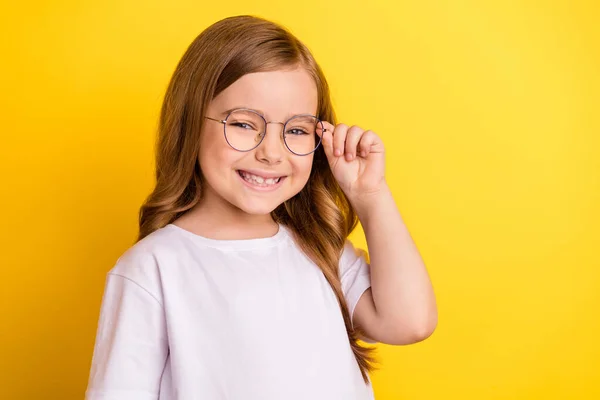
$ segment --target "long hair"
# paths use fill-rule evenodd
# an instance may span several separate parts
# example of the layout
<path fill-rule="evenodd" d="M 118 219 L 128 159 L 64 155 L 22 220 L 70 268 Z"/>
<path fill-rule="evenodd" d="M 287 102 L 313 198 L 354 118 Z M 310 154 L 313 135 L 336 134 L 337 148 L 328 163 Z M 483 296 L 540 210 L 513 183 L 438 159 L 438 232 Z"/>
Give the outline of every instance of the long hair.
<path fill-rule="evenodd" d="M 160 114 L 156 152 L 156 186 L 139 210 L 139 230 L 138 241 L 158 229 L 172 222 L 196 205 L 201 198 L 203 178 L 198 159 L 200 140 L 206 110 L 210 101 L 234 82 L 246 74 L 302 67 L 314 78 L 318 91 L 318 117 L 335 125 L 336 121 L 325 76 L 306 46 L 284 27 L 259 17 L 244 15 L 220 20 L 203 31 L 190 45 L 176 67 L 167 89 Z M 362 332 L 352 325 L 351 318 L 342 290 L 338 269 L 339 262 L 346 239 L 358 223 L 357 215 L 331 172 L 323 147 L 319 146 L 314 155 L 312 169 L 308 182 L 299 193 L 276 208 L 271 214 L 275 221 L 288 227 L 302 251 L 320 268 L 337 297 L 351 346 L 364 380 L 368 383 L 368 372 L 374 370 L 374 348 L 365 347 L 357 342 Z"/>

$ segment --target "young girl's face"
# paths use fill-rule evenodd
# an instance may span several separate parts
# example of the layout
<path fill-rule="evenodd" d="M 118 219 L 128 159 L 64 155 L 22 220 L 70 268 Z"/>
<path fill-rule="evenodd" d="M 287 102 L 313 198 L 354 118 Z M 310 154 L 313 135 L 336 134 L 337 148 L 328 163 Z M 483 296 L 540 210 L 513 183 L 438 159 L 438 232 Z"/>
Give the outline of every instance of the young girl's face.
<path fill-rule="evenodd" d="M 311 171 L 314 153 L 304 156 L 297 155 L 289 151 L 282 140 L 283 124 L 267 123 L 266 135 L 259 146 L 250 151 L 240 152 L 231 147 L 225 140 L 222 123 L 206 119 L 201 137 L 199 158 L 204 180 L 203 202 L 228 206 L 247 214 L 258 215 L 268 214 L 285 201 L 297 194 L 307 182 Z M 279 122 L 284 123 L 293 116 L 300 114 L 317 114 L 317 89 L 314 80 L 304 69 L 297 69 L 247 74 L 236 81 L 217 96 L 209 105 L 206 116 L 222 120 L 226 118 L 228 110 L 236 108 L 247 108 L 255 110 L 262 114 L 267 122 Z M 274 184 L 267 178 L 280 178 L 279 182 Z M 249 176 L 250 173 L 260 178 Z"/>

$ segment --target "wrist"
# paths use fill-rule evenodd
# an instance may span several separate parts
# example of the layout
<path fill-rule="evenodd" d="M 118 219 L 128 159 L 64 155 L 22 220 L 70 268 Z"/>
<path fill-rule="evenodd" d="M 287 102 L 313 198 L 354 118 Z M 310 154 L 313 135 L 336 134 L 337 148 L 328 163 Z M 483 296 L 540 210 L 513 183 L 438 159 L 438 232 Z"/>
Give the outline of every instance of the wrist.
<path fill-rule="evenodd" d="M 358 193 L 352 196 L 348 196 L 350 203 L 357 214 L 361 223 L 367 219 L 372 210 L 377 209 L 381 204 L 386 203 L 387 197 L 391 196 L 391 191 L 386 181 L 382 181 L 381 185 L 375 189 Z"/>

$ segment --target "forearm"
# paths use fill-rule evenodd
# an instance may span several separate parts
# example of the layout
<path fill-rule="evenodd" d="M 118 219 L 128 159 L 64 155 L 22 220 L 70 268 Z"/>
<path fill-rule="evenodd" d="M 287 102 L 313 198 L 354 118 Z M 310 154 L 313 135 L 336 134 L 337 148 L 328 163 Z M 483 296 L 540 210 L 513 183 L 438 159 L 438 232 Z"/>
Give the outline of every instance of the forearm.
<path fill-rule="evenodd" d="M 387 323 L 398 324 L 403 327 L 409 327 L 420 332 L 428 332 L 434 329 L 437 322 L 437 309 L 432 285 L 423 261 L 399 212 L 388 186 L 384 185 L 381 191 L 375 195 L 371 195 L 353 203 L 365 233 L 370 258 L 372 295 L 378 318 Z"/>

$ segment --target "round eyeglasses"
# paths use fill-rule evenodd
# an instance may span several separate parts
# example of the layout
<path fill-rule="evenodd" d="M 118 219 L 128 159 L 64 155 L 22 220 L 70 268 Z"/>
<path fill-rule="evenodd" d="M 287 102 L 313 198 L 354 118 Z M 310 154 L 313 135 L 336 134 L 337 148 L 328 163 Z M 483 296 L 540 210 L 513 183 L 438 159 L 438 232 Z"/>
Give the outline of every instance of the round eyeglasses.
<path fill-rule="evenodd" d="M 230 112 L 224 120 L 217 119 L 206 116 L 205 118 L 222 123 L 224 127 L 224 133 L 225 139 L 230 146 L 236 150 L 246 152 L 254 149 L 260 145 L 266 135 L 266 128 L 268 123 L 275 123 L 283 125 L 283 130 L 282 132 L 284 143 L 288 150 L 294 154 L 302 156 L 311 154 L 317 149 L 321 142 L 321 137 L 316 133 L 316 129 L 320 128 L 325 131 L 323 123 L 315 116 L 308 114 L 303 114 L 294 116 L 284 123 L 278 122 L 267 122 L 263 116 L 256 111 L 251 109 L 240 108 Z"/>

